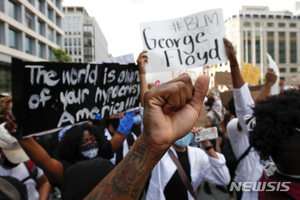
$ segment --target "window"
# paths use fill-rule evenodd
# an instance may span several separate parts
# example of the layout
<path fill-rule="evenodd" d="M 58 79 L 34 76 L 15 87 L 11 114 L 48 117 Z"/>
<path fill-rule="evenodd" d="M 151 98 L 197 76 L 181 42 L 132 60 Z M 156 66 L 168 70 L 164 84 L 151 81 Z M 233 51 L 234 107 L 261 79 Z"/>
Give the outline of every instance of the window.
<path fill-rule="evenodd" d="M 285 73 L 286 72 L 286 68 L 279 68 L 279 70 L 281 73 Z"/>
<path fill-rule="evenodd" d="M 17 32 L 11 29 L 9 29 L 9 47 L 13 48 L 18 49 L 17 36 Z"/>
<path fill-rule="evenodd" d="M 72 46 L 72 38 L 69 38 L 69 44 L 68 42 L 69 46 Z"/>
<path fill-rule="evenodd" d="M 48 50 L 49 54 L 48 56 L 48 60 L 52 61 L 53 59 L 53 53 L 51 48 L 49 46 Z"/>
<path fill-rule="evenodd" d="M 81 46 L 81 38 L 78 38 L 78 45 Z"/>
<path fill-rule="evenodd" d="M 293 63 L 297 63 L 297 33 L 295 32 L 290 32 L 290 62 Z"/>
<path fill-rule="evenodd" d="M 278 23 L 278 26 L 281 27 L 285 27 L 285 23 Z"/>
<path fill-rule="evenodd" d="M 68 46 L 68 39 L 66 38 L 64 38 L 64 45 L 67 46 Z"/>
<path fill-rule="evenodd" d="M 53 42 L 54 41 L 53 38 L 53 29 L 49 28 L 48 29 L 48 39 Z"/>
<path fill-rule="evenodd" d="M 29 54 L 32 54 L 32 39 L 26 36 L 25 39 L 25 52 Z"/>
<path fill-rule="evenodd" d="M 274 23 L 268 22 L 267 25 L 267 27 L 274 27 Z"/>
<path fill-rule="evenodd" d="M 267 32 L 267 51 L 274 60 L 275 58 L 274 59 L 275 54 L 275 49 L 274 51 L 275 47 L 274 36 L 274 32 Z"/>
<path fill-rule="evenodd" d="M 76 46 L 77 46 L 77 38 L 73 38 L 73 45 Z"/>
<path fill-rule="evenodd" d="M 44 58 L 44 53 L 43 49 L 44 49 L 43 45 L 40 43 L 38 43 L 38 48 L 37 52 L 38 50 L 38 55 L 40 58 Z"/>
<path fill-rule="evenodd" d="M 30 13 L 26 12 L 25 17 L 26 26 L 31 29 L 33 29 L 33 17 Z"/>
<path fill-rule="evenodd" d="M 296 73 L 297 72 L 297 68 L 290 68 L 290 72 L 292 73 Z"/>
<path fill-rule="evenodd" d="M 255 22 L 255 27 L 260 27 L 260 25 L 261 23 L 259 22 Z"/>
<path fill-rule="evenodd" d="M 243 25 L 245 27 L 250 27 L 251 26 L 251 22 L 244 22 Z"/>
<path fill-rule="evenodd" d="M 17 8 L 16 4 L 10 1 L 8 1 L 8 15 L 12 18 L 16 20 L 17 20 Z"/>
<path fill-rule="evenodd" d="M 78 55 L 81 55 L 81 48 L 79 46 L 78 51 Z"/>
<path fill-rule="evenodd" d="M 297 27 L 297 24 L 295 23 L 290 23 L 290 27 L 295 28 L 293 27 Z"/>
<path fill-rule="evenodd" d="M 285 63 L 286 61 L 286 51 L 285 32 L 279 32 L 279 62 L 281 63 Z"/>
<path fill-rule="evenodd" d="M 48 20 L 49 18 L 52 22 L 53 20 L 53 10 L 49 9 L 48 10 Z"/>

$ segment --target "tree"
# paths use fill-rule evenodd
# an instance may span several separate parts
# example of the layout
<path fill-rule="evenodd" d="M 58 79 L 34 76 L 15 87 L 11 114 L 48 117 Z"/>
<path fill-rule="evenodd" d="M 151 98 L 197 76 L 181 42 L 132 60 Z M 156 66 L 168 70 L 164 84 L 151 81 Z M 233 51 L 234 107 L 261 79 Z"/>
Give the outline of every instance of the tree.
<path fill-rule="evenodd" d="M 72 62 L 72 60 L 70 56 L 66 53 L 66 51 L 61 48 L 52 48 L 52 51 L 54 55 L 54 57 L 52 61 L 57 62 Z"/>

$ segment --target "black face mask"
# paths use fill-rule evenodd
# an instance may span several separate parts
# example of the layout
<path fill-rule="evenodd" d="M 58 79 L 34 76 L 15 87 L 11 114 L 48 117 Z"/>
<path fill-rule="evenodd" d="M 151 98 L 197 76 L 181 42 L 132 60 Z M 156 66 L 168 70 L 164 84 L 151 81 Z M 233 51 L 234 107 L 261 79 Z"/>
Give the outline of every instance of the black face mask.
<path fill-rule="evenodd" d="M 6 157 L 2 163 L 5 167 L 9 168 L 13 168 L 19 165 L 20 164 L 14 164 L 10 162 Z"/>

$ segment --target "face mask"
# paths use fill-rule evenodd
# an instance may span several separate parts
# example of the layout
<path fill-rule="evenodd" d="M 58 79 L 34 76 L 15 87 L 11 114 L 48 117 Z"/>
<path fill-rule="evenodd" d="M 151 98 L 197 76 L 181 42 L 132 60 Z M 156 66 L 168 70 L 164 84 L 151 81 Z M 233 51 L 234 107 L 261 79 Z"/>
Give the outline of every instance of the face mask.
<path fill-rule="evenodd" d="M 13 168 L 19 165 L 19 163 L 17 164 L 11 163 L 6 157 L 2 163 L 5 167 L 9 168 Z"/>
<path fill-rule="evenodd" d="M 134 124 L 141 124 L 142 120 L 141 115 L 137 114 L 139 115 L 135 115 L 134 118 Z"/>
<path fill-rule="evenodd" d="M 98 154 L 98 147 L 97 143 L 88 143 L 87 145 L 80 147 L 80 151 L 83 156 L 88 158 L 90 159 L 96 157 Z"/>
<path fill-rule="evenodd" d="M 193 133 L 191 132 L 184 137 L 176 141 L 175 144 L 176 145 L 180 147 L 185 147 L 189 145 L 193 137 Z"/>
<path fill-rule="evenodd" d="M 220 99 L 218 100 L 212 105 L 212 109 L 216 112 L 219 117 L 223 117 L 222 110 L 222 106 L 223 108 L 222 103 Z"/>

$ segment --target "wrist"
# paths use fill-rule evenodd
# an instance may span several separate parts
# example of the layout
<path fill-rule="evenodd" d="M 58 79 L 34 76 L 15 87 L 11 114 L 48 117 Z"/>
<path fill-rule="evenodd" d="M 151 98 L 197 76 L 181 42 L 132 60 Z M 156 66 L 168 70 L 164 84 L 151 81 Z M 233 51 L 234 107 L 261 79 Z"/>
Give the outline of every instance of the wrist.
<path fill-rule="evenodd" d="M 208 150 L 213 149 L 213 145 L 212 144 L 208 146 L 207 145 L 204 149 L 206 150 L 204 151 L 210 151 Z"/>

